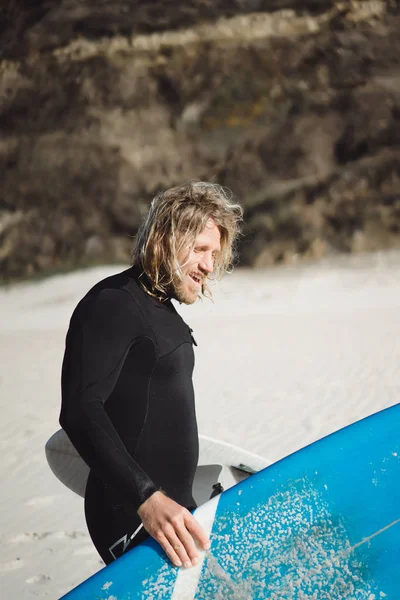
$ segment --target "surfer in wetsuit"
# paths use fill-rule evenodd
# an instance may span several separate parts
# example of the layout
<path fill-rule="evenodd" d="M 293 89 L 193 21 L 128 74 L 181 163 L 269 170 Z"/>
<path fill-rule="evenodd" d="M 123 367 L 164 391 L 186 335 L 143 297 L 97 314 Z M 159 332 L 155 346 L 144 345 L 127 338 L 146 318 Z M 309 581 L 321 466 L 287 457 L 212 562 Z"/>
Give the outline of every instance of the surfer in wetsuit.
<path fill-rule="evenodd" d="M 237 237 L 241 215 L 240 207 L 233 203 L 221 187 L 210 183 L 196 182 L 169 189 L 155 197 L 138 233 L 132 267 L 95 285 L 78 304 L 70 320 L 62 371 L 62 403 L 60 423 L 81 456 L 91 469 L 85 493 L 85 518 L 93 542 L 106 565 L 150 535 L 159 542 L 174 565 L 190 567 L 199 560 L 194 538 L 206 549 L 209 545 L 208 537 L 189 511 L 195 508 L 192 486 L 198 459 L 198 439 L 192 380 L 194 360 L 192 331 L 177 312 L 171 300 L 192 305 L 200 296 L 210 294 L 207 281 L 213 272 L 216 277 L 222 276 L 232 262 L 233 245 Z"/>

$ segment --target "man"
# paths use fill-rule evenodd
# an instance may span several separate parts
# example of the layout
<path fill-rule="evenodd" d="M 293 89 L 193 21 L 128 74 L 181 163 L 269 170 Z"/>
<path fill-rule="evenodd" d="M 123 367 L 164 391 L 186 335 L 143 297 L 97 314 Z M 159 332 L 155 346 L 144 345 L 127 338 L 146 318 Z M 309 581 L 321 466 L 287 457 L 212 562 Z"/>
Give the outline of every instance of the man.
<path fill-rule="evenodd" d="M 198 440 L 192 380 L 194 363 L 192 330 L 186 325 L 173 306 L 171 297 L 181 303 L 192 304 L 202 295 L 211 295 L 207 283 L 211 275 L 219 277 L 231 266 L 234 243 L 237 238 L 242 213 L 240 207 L 232 202 L 221 187 L 210 183 L 196 182 L 170 189 L 156 196 L 139 231 L 131 268 L 98 283 L 79 303 L 71 318 L 62 370 L 62 404 L 60 423 L 76 448 L 91 469 L 85 493 L 85 516 L 91 538 L 106 564 L 150 535 L 159 542 L 174 565 L 189 567 L 199 561 L 195 539 L 205 550 L 210 546 L 207 536 L 190 512 L 195 506 L 192 494 L 192 485 L 198 458 Z"/>

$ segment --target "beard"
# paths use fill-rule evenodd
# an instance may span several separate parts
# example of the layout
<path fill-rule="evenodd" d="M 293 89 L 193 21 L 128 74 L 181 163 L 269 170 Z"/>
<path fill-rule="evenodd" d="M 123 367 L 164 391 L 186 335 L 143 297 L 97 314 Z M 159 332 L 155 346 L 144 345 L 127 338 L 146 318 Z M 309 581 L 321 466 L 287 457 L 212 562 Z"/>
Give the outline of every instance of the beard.
<path fill-rule="evenodd" d="M 198 299 L 203 289 L 203 284 L 199 287 L 192 283 L 190 278 L 188 274 L 184 275 L 183 280 L 176 274 L 172 282 L 171 289 L 171 296 L 179 302 L 189 305 L 195 303 Z"/>

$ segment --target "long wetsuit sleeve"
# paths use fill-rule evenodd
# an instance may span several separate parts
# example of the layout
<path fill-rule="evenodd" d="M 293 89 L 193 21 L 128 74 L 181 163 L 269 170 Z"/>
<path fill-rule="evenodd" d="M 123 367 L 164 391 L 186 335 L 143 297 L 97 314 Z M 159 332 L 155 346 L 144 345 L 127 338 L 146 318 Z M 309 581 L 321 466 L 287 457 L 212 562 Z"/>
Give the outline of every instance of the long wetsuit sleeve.
<path fill-rule="evenodd" d="M 143 328 L 141 314 L 128 292 L 123 290 L 107 289 L 85 300 L 83 305 L 73 315 L 67 337 L 62 372 L 62 404 L 60 423 L 81 456 L 92 470 L 106 483 L 110 484 L 136 509 L 151 495 L 159 489 L 128 452 L 106 411 L 104 405 L 114 388 L 126 358 L 131 348 L 137 343 Z M 132 390 L 132 402 L 136 401 Z"/>

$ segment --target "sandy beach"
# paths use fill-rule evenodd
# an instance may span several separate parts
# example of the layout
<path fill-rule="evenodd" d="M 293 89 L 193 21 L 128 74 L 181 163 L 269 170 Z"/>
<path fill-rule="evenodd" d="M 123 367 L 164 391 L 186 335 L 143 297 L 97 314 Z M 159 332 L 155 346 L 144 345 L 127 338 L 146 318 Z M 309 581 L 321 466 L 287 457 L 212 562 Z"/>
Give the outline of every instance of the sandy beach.
<path fill-rule="evenodd" d="M 399 365 L 400 361 L 400 252 L 391 252 L 340 258 L 315 264 L 259 270 L 237 270 L 214 288 L 214 302 L 202 301 L 193 306 L 179 306 L 178 310 L 193 329 L 198 346 L 196 352 L 195 385 L 199 429 L 201 433 L 238 445 L 274 461 L 344 426 L 398 402 L 400 395 Z M 122 265 L 82 271 L 0 289 L 0 425 L 2 500 L 0 520 L 2 598 L 23 600 L 36 596 L 57 599 L 103 566 L 88 536 L 83 515 L 83 501 L 66 488 L 54 477 L 46 463 L 43 445 L 57 428 L 60 403 L 60 370 L 68 321 L 76 304 L 91 286 L 104 277 L 126 267 Z"/>

